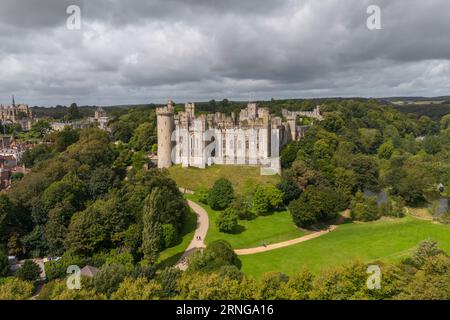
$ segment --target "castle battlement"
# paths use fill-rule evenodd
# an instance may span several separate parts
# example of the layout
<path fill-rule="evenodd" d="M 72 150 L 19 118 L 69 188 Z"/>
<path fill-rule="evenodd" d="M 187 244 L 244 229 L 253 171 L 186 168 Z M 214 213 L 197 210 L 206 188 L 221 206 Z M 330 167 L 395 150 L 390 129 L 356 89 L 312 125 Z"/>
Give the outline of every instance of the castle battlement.
<path fill-rule="evenodd" d="M 169 99 L 168 106 L 157 108 L 158 138 L 158 167 L 163 168 L 169 167 L 173 164 L 180 164 L 184 167 L 192 166 L 202 168 L 212 164 L 243 165 L 257 165 L 269 167 L 279 173 L 280 165 L 278 156 L 282 146 L 293 140 L 303 137 L 305 128 L 296 127 L 297 112 L 289 112 L 287 122 L 283 122 L 281 117 L 272 116 L 268 108 L 258 108 L 257 103 L 248 103 L 247 107 L 241 110 L 237 118 L 233 112 L 231 116 L 218 112 L 212 114 L 195 116 L 195 103 L 185 103 L 185 110 L 175 115 L 173 102 Z M 314 117 L 321 117 L 319 110 L 316 110 L 310 114 Z"/>

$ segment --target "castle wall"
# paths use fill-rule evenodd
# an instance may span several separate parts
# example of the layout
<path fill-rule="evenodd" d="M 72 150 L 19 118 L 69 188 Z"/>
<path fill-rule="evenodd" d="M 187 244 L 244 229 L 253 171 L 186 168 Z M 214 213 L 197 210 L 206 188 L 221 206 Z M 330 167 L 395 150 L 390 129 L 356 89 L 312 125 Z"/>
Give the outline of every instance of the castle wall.
<path fill-rule="evenodd" d="M 282 111 L 288 118 L 288 123 L 283 122 L 279 117 L 271 117 L 267 108 L 258 109 L 255 104 L 249 104 L 246 109 L 241 110 L 238 124 L 234 116 L 229 117 L 221 113 L 195 117 L 195 105 L 191 103 L 185 104 L 185 111 L 174 116 L 173 102 L 169 102 L 167 107 L 157 109 L 158 141 L 158 168 L 169 168 L 173 163 L 180 164 L 184 167 L 194 166 L 202 169 L 211 164 L 244 165 L 261 165 L 262 174 L 272 174 L 281 172 L 281 167 L 279 157 L 281 147 L 288 142 L 302 137 L 306 128 L 297 127 L 295 122 L 298 114 Z M 319 108 L 310 114 L 320 118 Z"/>
<path fill-rule="evenodd" d="M 172 164 L 171 154 L 172 152 L 172 134 L 174 130 L 174 117 L 173 110 L 167 109 L 163 109 L 157 110 L 157 123 L 158 145 L 158 168 L 169 168 Z"/>

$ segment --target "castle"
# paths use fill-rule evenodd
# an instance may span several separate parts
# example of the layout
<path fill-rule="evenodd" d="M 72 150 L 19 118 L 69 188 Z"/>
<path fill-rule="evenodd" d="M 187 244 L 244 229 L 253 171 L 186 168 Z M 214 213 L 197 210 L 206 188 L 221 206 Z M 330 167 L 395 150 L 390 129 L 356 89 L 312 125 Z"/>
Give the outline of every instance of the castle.
<path fill-rule="evenodd" d="M 279 117 L 271 115 L 267 108 L 258 108 L 257 103 L 248 103 L 247 107 L 241 110 L 238 117 L 233 112 L 230 117 L 223 113 L 195 115 L 195 104 L 189 102 L 185 106 L 185 111 L 175 114 L 173 101 L 169 100 L 168 105 L 157 109 L 158 153 L 158 168 L 167 168 L 175 164 L 180 164 L 184 167 L 191 166 L 201 168 L 214 164 L 241 165 L 249 165 L 260 166 L 262 174 L 275 174 L 281 171 L 279 152 L 283 146 L 293 140 L 299 140 L 310 126 L 297 126 L 297 120 L 298 116 L 309 117 L 321 120 L 320 107 L 311 112 L 296 113 L 283 110 L 283 116 L 286 121 Z"/>
<path fill-rule="evenodd" d="M 26 131 L 30 130 L 33 123 L 33 115 L 31 110 L 28 105 L 22 104 L 16 105 L 14 97 L 13 95 L 12 105 L 0 105 L 0 121 L 3 123 L 7 123 L 7 122 L 16 124 L 20 124 L 23 130 Z"/>

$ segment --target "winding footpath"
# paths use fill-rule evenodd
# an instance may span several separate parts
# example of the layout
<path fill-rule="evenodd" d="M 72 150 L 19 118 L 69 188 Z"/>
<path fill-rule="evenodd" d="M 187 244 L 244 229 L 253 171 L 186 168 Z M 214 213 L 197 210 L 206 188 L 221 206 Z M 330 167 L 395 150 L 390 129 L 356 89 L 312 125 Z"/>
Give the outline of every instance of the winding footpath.
<path fill-rule="evenodd" d="M 310 240 L 321 236 L 335 230 L 337 227 L 336 225 L 332 225 L 329 229 L 316 232 L 294 239 L 286 241 L 258 247 L 245 249 L 238 249 L 234 250 L 237 255 L 247 255 L 259 253 L 273 250 L 289 246 Z"/>
<path fill-rule="evenodd" d="M 180 270 L 187 270 L 187 257 L 194 252 L 199 249 L 205 248 L 206 246 L 204 242 L 208 231 L 209 225 L 209 220 L 207 212 L 201 206 L 190 200 L 187 200 L 189 207 L 196 213 L 197 217 L 197 225 L 194 236 L 188 247 L 185 251 L 176 265 Z"/>
<path fill-rule="evenodd" d="M 176 265 L 180 270 L 186 270 L 188 265 L 188 257 L 195 251 L 206 247 L 205 241 L 209 226 L 209 219 L 208 214 L 205 209 L 198 204 L 190 200 L 187 200 L 188 206 L 197 214 L 197 226 L 192 240 Z M 234 250 L 237 255 L 249 255 L 273 250 L 289 246 L 311 240 L 333 231 L 346 219 L 342 215 L 336 222 L 336 224 L 331 226 L 327 229 L 319 231 L 294 239 L 277 243 L 251 248 Z M 187 190 L 180 190 L 183 192 L 191 192 Z"/>

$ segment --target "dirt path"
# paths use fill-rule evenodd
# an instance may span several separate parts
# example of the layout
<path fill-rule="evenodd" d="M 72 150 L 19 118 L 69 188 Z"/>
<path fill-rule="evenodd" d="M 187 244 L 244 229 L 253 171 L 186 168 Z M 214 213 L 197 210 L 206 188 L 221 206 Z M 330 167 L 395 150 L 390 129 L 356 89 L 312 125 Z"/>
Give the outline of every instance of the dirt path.
<path fill-rule="evenodd" d="M 178 268 L 181 270 L 187 270 L 187 257 L 195 251 L 202 248 L 206 247 L 204 240 L 207 234 L 209 226 L 209 220 L 207 212 L 199 205 L 192 201 L 187 200 L 189 207 L 196 213 L 197 217 L 197 227 L 193 238 L 187 249 L 186 249 L 176 266 Z"/>
<path fill-rule="evenodd" d="M 319 237 L 332 231 L 338 227 L 336 225 L 332 225 L 328 230 L 324 230 L 312 233 L 302 237 L 286 241 L 259 247 L 244 249 L 240 249 L 234 250 L 237 255 L 247 255 L 259 253 L 273 250 L 289 246 L 310 240 Z"/>

